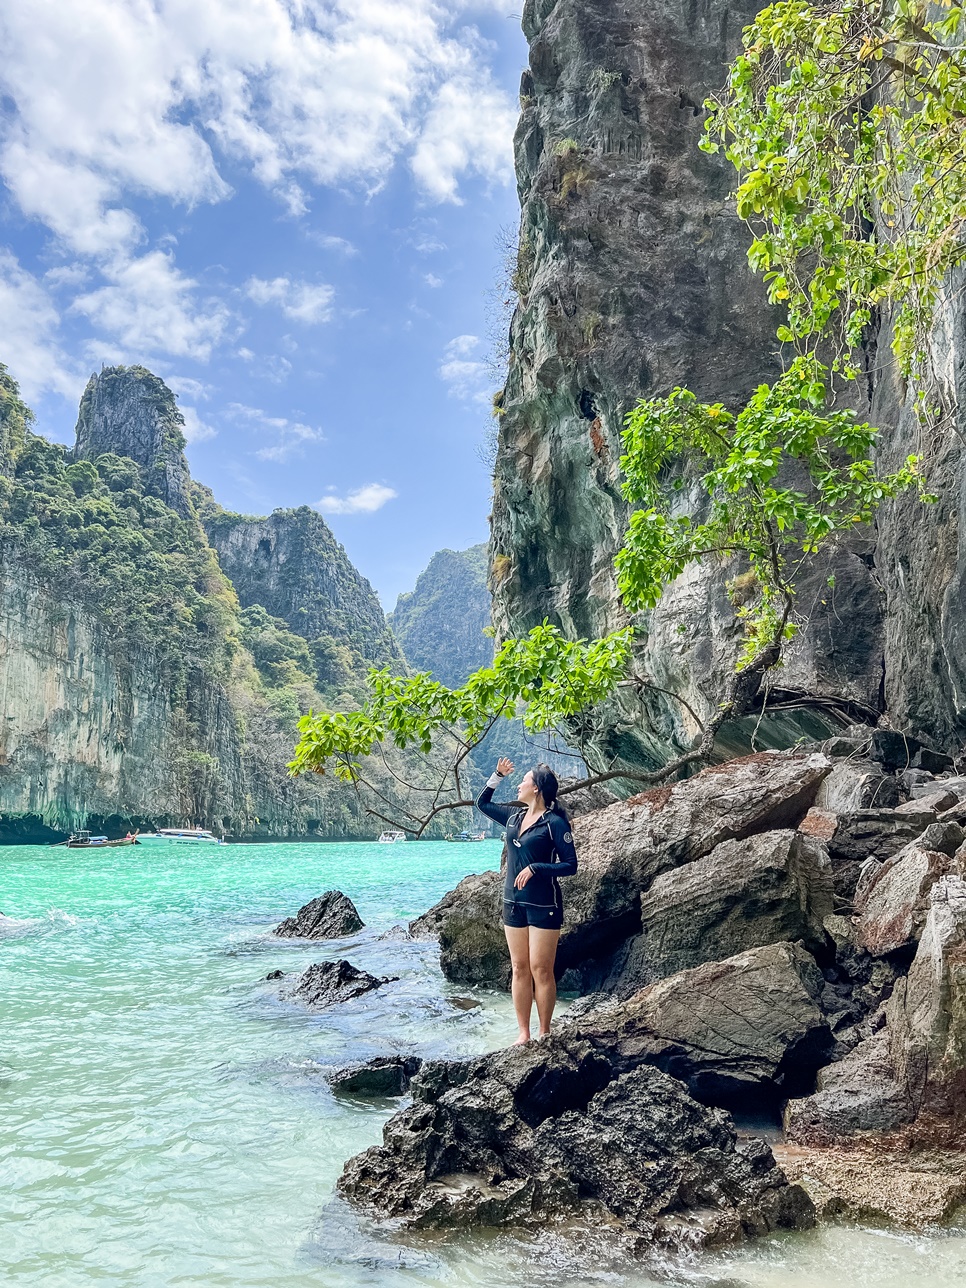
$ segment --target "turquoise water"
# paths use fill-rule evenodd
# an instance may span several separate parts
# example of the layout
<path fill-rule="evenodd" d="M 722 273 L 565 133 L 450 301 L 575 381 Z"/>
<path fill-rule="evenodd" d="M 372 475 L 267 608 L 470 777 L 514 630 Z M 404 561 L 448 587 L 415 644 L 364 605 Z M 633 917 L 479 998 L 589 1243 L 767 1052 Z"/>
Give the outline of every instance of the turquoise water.
<path fill-rule="evenodd" d="M 461 1011 L 446 999 L 460 993 L 442 979 L 432 944 L 408 942 L 391 929 L 422 912 L 465 873 L 498 864 L 499 845 L 271 845 L 204 850 L 72 851 L 34 847 L 0 848 L 0 909 L 14 920 L 0 930 L 0 1283 L 58 1288 L 92 1285 L 303 1288 L 462 1285 L 617 1283 L 631 1288 L 662 1281 L 770 1288 L 826 1288 L 848 1279 L 863 1288 L 952 1288 L 966 1277 L 966 1240 L 914 1238 L 842 1228 L 770 1241 L 686 1266 L 665 1267 L 658 1279 L 609 1257 L 606 1240 L 575 1256 L 564 1240 L 503 1235 L 396 1240 L 359 1220 L 331 1195 L 345 1158 L 377 1141 L 392 1105 L 338 1100 L 320 1075 L 323 1066 L 396 1050 L 456 1056 L 491 1049 L 513 1039 L 514 1025 L 506 997 L 478 992 L 481 1008 Z M 340 955 L 398 981 L 345 1006 L 314 1014 L 282 1001 L 267 972 L 300 970 L 313 960 Z M 270 928 L 316 894 L 335 885 L 355 900 L 367 929 L 333 947 L 272 940 Z"/>

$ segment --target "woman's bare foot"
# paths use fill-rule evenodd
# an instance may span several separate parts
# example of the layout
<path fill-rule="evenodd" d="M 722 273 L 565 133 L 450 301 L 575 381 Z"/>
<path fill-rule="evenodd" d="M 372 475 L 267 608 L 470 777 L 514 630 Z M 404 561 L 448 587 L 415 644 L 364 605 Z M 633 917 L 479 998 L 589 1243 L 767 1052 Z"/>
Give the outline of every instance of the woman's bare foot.
<path fill-rule="evenodd" d="M 521 1030 L 516 1041 L 512 1044 L 515 1046 L 520 1046 L 528 1044 L 531 1040 L 531 1034 L 527 1031 L 523 1031 Z"/>

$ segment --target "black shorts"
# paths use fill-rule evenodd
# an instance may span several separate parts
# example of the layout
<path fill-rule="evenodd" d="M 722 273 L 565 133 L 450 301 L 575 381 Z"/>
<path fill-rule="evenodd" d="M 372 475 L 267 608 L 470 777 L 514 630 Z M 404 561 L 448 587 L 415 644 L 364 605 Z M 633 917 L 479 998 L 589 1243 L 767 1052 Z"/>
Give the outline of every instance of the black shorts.
<path fill-rule="evenodd" d="M 562 923 L 562 907 L 546 907 L 508 901 L 504 900 L 503 919 L 504 925 L 513 928 L 521 928 L 532 927 L 549 930 L 560 930 Z"/>

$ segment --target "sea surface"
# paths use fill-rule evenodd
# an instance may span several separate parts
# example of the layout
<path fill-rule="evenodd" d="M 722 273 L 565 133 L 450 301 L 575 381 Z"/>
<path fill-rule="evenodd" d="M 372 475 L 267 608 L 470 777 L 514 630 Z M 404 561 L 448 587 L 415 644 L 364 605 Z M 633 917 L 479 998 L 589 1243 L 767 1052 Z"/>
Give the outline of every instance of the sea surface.
<path fill-rule="evenodd" d="M 713 1288 L 960 1288 L 966 1279 L 966 1237 L 956 1233 L 922 1237 L 843 1226 L 761 1241 L 729 1252 L 647 1268 L 627 1266 L 600 1245 L 579 1252 L 554 1233 L 528 1239 L 506 1234 L 398 1238 L 361 1220 L 332 1194 L 344 1159 L 377 1141 L 394 1106 L 335 1098 L 321 1074 L 324 1067 L 391 1051 L 461 1056 L 499 1047 L 515 1035 L 507 998 L 477 990 L 480 1008 L 463 1011 L 448 999 L 467 993 L 442 979 L 433 944 L 410 942 L 393 929 L 423 911 L 468 872 L 498 866 L 499 844 L 467 846 L 442 843 L 274 845 L 94 851 L 15 846 L 0 852 L 0 992 L 0 1285 L 262 1288 L 397 1288 L 614 1285 L 707 1285 Z M 398 981 L 352 1003 L 314 1014 L 279 999 L 279 986 L 264 977 L 337 955 Z M 346 941 L 313 945 L 270 938 L 271 927 L 312 897 L 335 886 L 354 899 L 367 928 Z"/>

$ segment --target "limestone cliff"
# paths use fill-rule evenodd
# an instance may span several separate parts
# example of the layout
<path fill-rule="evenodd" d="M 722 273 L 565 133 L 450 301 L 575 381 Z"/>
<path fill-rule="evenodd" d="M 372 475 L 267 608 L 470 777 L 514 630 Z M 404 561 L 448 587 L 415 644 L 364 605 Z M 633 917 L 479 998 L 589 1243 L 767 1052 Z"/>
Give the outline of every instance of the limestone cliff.
<path fill-rule="evenodd" d="M 207 535 L 243 606 L 258 605 L 287 624 L 289 629 L 309 641 L 321 687 L 332 691 L 361 680 L 369 666 L 399 663 L 402 657 L 372 586 L 354 567 L 320 514 L 306 506 L 276 511 L 264 518 L 229 513 L 220 508 L 209 495 L 201 495 L 201 513 Z"/>
<path fill-rule="evenodd" d="M 199 822 L 236 835 L 372 835 L 373 825 L 356 798 L 330 779 L 290 779 L 286 773 L 299 712 L 319 703 L 308 645 L 262 609 L 243 612 L 199 521 L 183 450 L 182 420 L 171 392 L 152 374 L 137 367 L 107 369 L 90 380 L 81 407 L 73 453 L 29 431 L 31 417 L 9 375 L 0 369 L 0 688 L 4 718 L 0 732 L 0 837 L 40 839 L 83 824 L 113 829 Z M 344 578 L 363 586 L 360 649 L 377 640 L 393 648 L 383 616 L 369 589 L 328 534 L 329 543 L 342 556 Z M 343 602 L 332 611 L 343 611 L 347 633 L 357 627 L 351 606 Z M 368 660 L 383 660 L 373 644 Z"/>
<path fill-rule="evenodd" d="M 435 678 L 449 687 L 459 687 L 473 671 L 492 663 L 493 656 L 492 632 L 484 633 L 491 624 L 491 603 L 486 584 L 486 546 L 481 544 L 459 552 L 446 549 L 434 554 L 428 566 L 420 575 L 412 592 L 400 595 L 389 621 L 408 661 L 415 670 L 431 670 Z"/>
<path fill-rule="evenodd" d="M 776 319 L 746 261 L 747 234 L 729 199 L 734 174 L 725 160 L 699 152 L 704 100 L 721 82 L 757 1 L 634 4 L 627 0 L 527 0 L 523 17 L 531 64 L 523 76 L 515 161 L 522 209 L 509 375 L 498 405 L 500 425 L 492 522 L 491 578 L 499 636 L 521 634 L 548 616 L 573 637 L 593 636 L 626 623 L 611 566 L 629 517 L 619 490 L 620 427 L 633 403 L 683 383 L 703 397 L 739 407 L 754 386 L 777 374 Z M 856 718 L 873 719 L 886 708 L 898 723 L 948 747 L 963 739 L 964 689 L 956 645 L 963 600 L 957 517 L 962 486 L 956 437 L 935 449 L 945 500 L 928 516 L 906 501 L 884 516 L 879 529 L 806 571 L 797 586 L 802 631 L 774 683 L 786 710 L 724 727 L 720 752 L 747 750 L 754 729 L 758 746 L 782 746 Z M 638 615 L 638 669 L 705 719 L 716 710 L 741 641 L 735 610 L 743 567 L 733 562 L 690 570 L 675 583 L 654 612 Z M 616 703 L 597 749 L 599 760 L 659 764 L 690 745 L 699 727 L 686 705 L 653 691 Z M 879 400 L 891 457 L 916 449 L 899 393 Z M 953 383 L 961 364 L 949 363 Z"/>

